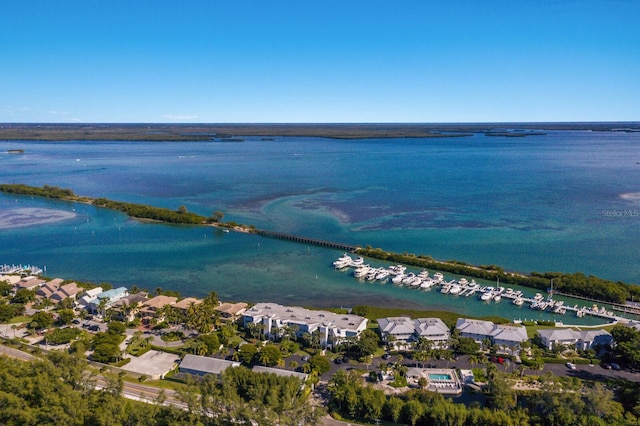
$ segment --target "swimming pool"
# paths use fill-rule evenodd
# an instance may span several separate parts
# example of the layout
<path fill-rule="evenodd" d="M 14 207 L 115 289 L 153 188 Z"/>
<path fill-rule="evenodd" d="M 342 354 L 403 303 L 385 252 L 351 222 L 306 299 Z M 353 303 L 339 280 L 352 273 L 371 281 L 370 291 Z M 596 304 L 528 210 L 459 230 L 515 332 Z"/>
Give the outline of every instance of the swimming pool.
<path fill-rule="evenodd" d="M 429 373 L 428 376 L 430 380 L 437 380 L 448 381 L 452 381 L 452 379 L 451 375 L 447 374 L 443 374 Z"/>

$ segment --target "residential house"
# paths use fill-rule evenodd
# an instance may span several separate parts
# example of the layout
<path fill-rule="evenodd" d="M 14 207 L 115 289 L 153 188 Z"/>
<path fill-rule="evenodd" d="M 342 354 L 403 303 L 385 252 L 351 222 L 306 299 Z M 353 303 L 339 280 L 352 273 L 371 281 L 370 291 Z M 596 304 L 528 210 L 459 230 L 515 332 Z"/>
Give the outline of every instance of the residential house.
<path fill-rule="evenodd" d="M 420 318 L 412 320 L 408 317 L 386 317 L 377 320 L 381 336 L 384 341 L 398 349 L 409 349 L 422 338 L 426 339 L 432 342 L 435 347 L 443 348 L 447 347 L 450 336 L 449 329 L 440 318 Z"/>
<path fill-rule="evenodd" d="M 70 299 L 75 301 L 77 295 L 83 292 L 83 289 L 77 285 L 74 281 L 65 285 L 63 285 L 55 292 L 51 295 L 50 299 L 54 302 L 58 303 L 66 299 Z"/>
<path fill-rule="evenodd" d="M 492 334 L 495 327 L 495 323 L 488 321 L 471 319 L 459 318 L 456 324 L 456 329 L 459 330 L 461 337 L 471 338 L 478 343 L 482 343 L 486 339 L 491 340 Z"/>
<path fill-rule="evenodd" d="M 504 350 L 508 349 L 512 354 L 519 350 L 523 342 L 528 341 L 528 337 L 526 329 L 524 326 L 496 325 L 493 331 L 492 330 L 491 340 L 494 345 Z"/>
<path fill-rule="evenodd" d="M 32 290 L 36 290 L 47 282 L 43 279 L 41 279 L 34 276 L 27 276 L 29 277 L 22 278 L 19 282 L 14 285 L 14 292 L 22 289 Z"/>
<path fill-rule="evenodd" d="M 179 373 L 199 376 L 203 376 L 207 374 L 211 374 L 219 376 L 228 368 L 241 366 L 239 362 L 231 361 L 209 357 L 186 354 L 180 363 L 179 368 Z"/>
<path fill-rule="evenodd" d="M 570 346 L 575 345 L 577 349 L 585 350 L 600 345 L 611 345 L 613 342 L 613 338 L 610 333 L 605 330 L 576 330 L 567 328 L 561 329 L 547 329 L 538 331 L 538 335 L 543 346 L 550 350 L 556 345 L 560 344 Z"/>
<path fill-rule="evenodd" d="M 10 285 L 15 287 L 17 283 L 21 281 L 21 276 L 17 275 L 0 275 L 0 282 L 4 281 L 8 283 Z"/>
<path fill-rule="evenodd" d="M 105 308 L 109 308 L 117 301 L 127 296 L 129 291 L 124 287 L 119 287 L 119 288 L 108 290 L 101 293 L 96 296 L 94 300 L 90 301 L 86 308 L 91 312 L 95 313 L 99 312 L 101 303 L 104 299 L 105 303 Z"/>
<path fill-rule="evenodd" d="M 414 335 L 417 341 L 418 339 L 423 338 L 429 341 L 433 342 L 434 347 L 440 348 L 444 348 L 448 347 L 450 336 L 450 331 L 446 324 L 439 318 L 419 318 L 414 320 L 413 319 L 414 329 Z"/>
<path fill-rule="evenodd" d="M 187 297 L 175 303 L 173 306 L 183 311 L 183 312 L 187 312 L 192 303 L 195 305 L 202 303 L 202 300 L 191 297 Z"/>
<path fill-rule="evenodd" d="M 148 299 L 148 293 L 144 291 L 140 291 L 134 294 L 130 294 L 118 300 L 111 305 L 112 309 L 116 310 L 115 318 L 129 322 L 132 322 L 145 301 Z"/>
<path fill-rule="evenodd" d="M 248 304 L 243 302 L 235 303 L 230 303 L 222 303 L 218 306 L 214 308 L 220 314 L 220 318 L 224 321 L 233 322 L 235 321 L 247 310 Z"/>
<path fill-rule="evenodd" d="M 145 300 L 142 305 L 142 307 L 139 311 L 141 316 L 142 316 L 143 322 L 149 322 L 153 320 L 156 320 L 160 322 L 164 321 L 164 315 L 161 313 L 163 308 L 166 306 L 170 306 L 176 303 L 178 297 L 159 295 L 149 299 Z"/>
<path fill-rule="evenodd" d="M 95 288 L 87 290 L 78 298 L 78 306 L 85 309 L 89 310 L 88 306 L 91 302 L 96 300 L 99 294 L 103 293 L 102 287 L 95 287 Z"/>
<path fill-rule="evenodd" d="M 52 280 L 45 283 L 40 287 L 36 290 L 36 295 L 42 297 L 49 299 L 53 294 L 59 290 L 64 280 L 60 278 L 56 278 Z"/>
<path fill-rule="evenodd" d="M 415 327 L 413 321 L 408 317 L 386 317 L 377 320 L 381 337 L 384 342 L 397 348 L 407 349 L 411 342 L 415 341 Z"/>
<path fill-rule="evenodd" d="M 362 331 L 366 329 L 368 319 L 352 314 L 336 314 L 326 311 L 310 310 L 298 307 L 288 307 L 273 303 L 258 303 L 246 311 L 242 316 L 242 324 L 246 327 L 250 324 L 261 324 L 266 338 L 274 338 L 282 335 L 284 328 L 292 329 L 299 338 L 306 333 L 317 335 L 320 345 L 325 346 L 339 343 L 352 338 L 357 339 Z"/>
<path fill-rule="evenodd" d="M 500 324 L 497 325 L 489 321 L 459 318 L 456 324 L 456 329 L 459 330 L 461 337 L 468 337 L 481 344 L 488 339 L 492 344 L 502 348 L 503 352 L 507 350 L 513 354 L 518 352 L 522 343 L 528 340 L 525 326 L 504 325 Z"/>

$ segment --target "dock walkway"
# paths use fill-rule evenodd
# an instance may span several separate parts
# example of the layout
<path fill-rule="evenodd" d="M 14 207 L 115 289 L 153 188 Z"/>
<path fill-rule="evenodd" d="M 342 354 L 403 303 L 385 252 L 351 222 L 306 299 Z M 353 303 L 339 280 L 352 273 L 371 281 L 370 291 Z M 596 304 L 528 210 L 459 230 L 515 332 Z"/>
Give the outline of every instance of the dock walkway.
<path fill-rule="evenodd" d="M 272 238 L 284 239 L 285 240 L 331 248 L 337 249 L 345 251 L 354 252 L 360 247 L 358 246 L 341 243 L 323 240 L 304 237 L 271 231 L 259 230 L 257 234 Z"/>

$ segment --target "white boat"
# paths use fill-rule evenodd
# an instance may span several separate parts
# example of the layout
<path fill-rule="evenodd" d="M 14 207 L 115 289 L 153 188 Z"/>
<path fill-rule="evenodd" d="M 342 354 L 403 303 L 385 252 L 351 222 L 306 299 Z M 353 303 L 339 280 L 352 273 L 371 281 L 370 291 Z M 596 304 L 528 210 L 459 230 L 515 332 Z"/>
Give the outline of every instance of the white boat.
<path fill-rule="evenodd" d="M 350 261 L 337 261 L 333 262 L 334 269 L 342 269 L 346 268 L 350 266 Z"/>
<path fill-rule="evenodd" d="M 442 273 L 438 272 L 436 272 L 433 276 L 434 281 L 437 283 L 441 283 L 444 281 L 444 277 Z"/>
<path fill-rule="evenodd" d="M 420 284 L 420 288 L 425 289 L 425 290 L 428 289 L 434 285 L 434 281 L 430 278 L 425 279 L 427 280 L 422 280 L 422 283 Z"/>
<path fill-rule="evenodd" d="M 429 276 L 429 272 L 426 270 L 422 270 L 417 276 L 424 280 L 425 278 L 426 280 Z"/>
<path fill-rule="evenodd" d="M 489 291 L 486 290 L 480 297 L 482 301 L 488 301 L 492 299 L 493 297 L 493 290 Z"/>
<path fill-rule="evenodd" d="M 468 280 L 467 279 L 463 277 L 458 280 L 458 284 L 461 286 L 464 286 L 468 284 Z"/>
<path fill-rule="evenodd" d="M 501 300 L 501 294 L 496 294 L 493 298 L 494 301 L 496 302 L 500 302 Z"/>
<path fill-rule="evenodd" d="M 406 276 L 405 275 L 401 273 L 396 275 L 391 279 L 392 283 L 397 284 L 401 284 L 403 280 Z"/>
<path fill-rule="evenodd" d="M 375 279 L 379 281 L 383 281 L 387 279 L 389 277 L 390 273 L 385 269 L 381 269 L 376 276 Z"/>
<path fill-rule="evenodd" d="M 513 300 L 513 304 L 518 306 L 522 306 L 524 302 L 524 300 L 520 297 L 518 297 Z"/>
<path fill-rule="evenodd" d="M 377 275 L 379 272 L 379 268 L 371 268 L 367 274 L 366 273 L 365 279 L 368 281 L 373 281 L 375 280 Z"/>
<path fill-rule="evenodd" d="M 462 286 L 458 284 L 454 284 L 450 287 L 449 294 L 458 295 L 462 290 Z"/>
<path fill-rule="evenodd" d="M 354 277 L 359 278 L 364 278 L 370 270 L 372 268 L 368 265 L 363 265 L 359 267 L 354 271 Z"/>
<path fill-rule="evenodd" d="M 445 294 L 449 293 L 450 289 L 451 289 L 451 285 L 447 284 L 445 285 L 443 285 L 440 291 L 441 293 Z"/>
<path fill-rule="evenodd" d="M 542 294 L 538 293 L 536 293 L 533 299 L 536 301 L 541 301 L 543 298 Z"/>
<path fill-rule="evenodd" d="M 405 279 L 404 277 L 402 281 L 401 280 L 402 284 L 407 284 L 407 285 L 411 282 L 416 278 L 416 275 L 414 273 L 410 272 L 411 273 L 406 274 Z"/>
<path fill-rule="evenodd" d="M 392 275 L 401 275 L 405 273 L 406 267 L 402 265 L 393 265 L 389 267 L 388 270 Z"/>
<path fill-rule="evenodd" d="M 351 262 L 351 266 L 356 267 L 362 266 L 364 263 L 364 259 L 361 257 L 356 258 L 358 259 L 353 259 L 349 262 Z"/>
<path fill-rule="evenodd" d="M 423 281 L 421 278 L 417 277 L 416 277 L 407 285 L 410 287 L 415 288 L 419 288 L 421 285 Z"/>

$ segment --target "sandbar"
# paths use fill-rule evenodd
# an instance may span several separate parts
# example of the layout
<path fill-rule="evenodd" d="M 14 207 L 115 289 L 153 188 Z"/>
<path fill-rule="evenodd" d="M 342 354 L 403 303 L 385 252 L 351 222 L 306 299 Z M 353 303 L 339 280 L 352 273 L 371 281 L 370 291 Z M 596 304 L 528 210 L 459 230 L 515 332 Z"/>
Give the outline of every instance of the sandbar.
<path fill-rule="evenodd" d="M 19 208 L 2 211 L 0 211 L 0 229 L 7 229 L 54 223 L 75 218 L 76 214 L 72 212 L 60 210 L 41 208 Z"/>

